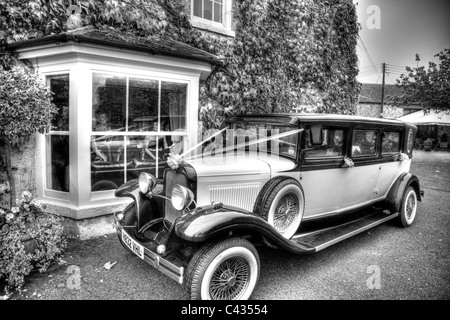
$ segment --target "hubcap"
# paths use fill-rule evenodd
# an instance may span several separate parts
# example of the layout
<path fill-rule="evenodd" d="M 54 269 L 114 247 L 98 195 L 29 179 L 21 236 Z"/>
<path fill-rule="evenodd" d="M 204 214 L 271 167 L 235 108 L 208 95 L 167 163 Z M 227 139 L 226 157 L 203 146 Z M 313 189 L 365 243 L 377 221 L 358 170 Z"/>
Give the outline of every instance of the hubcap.
<path fill-rule="evenodd" d="M 236 299 L 245 292 L 249 282 L 250 269 L 249 265 L 245 259 L 241 257 L 231 257 L 220 264 L 214 272 L 211 279 L 210 288 L 210 294 L 212 299 L 217 300 L 229 300 Z"/>
<path fill-rule="evenodd" d="M 295 219 L 298 213 L 298 209 L 299 205 L 298 199 L 296 195 L 292 193 L 288 193 L 281 198 L 275 210 L 274 219 L 274 227 L 280 232 L 285 232 L 291 225 Z"/>
<path fill-rule="evenodd" d="M 407 200 L 406 205 L 406 216 L 409 221 L 413 216 L 415 209 L 416 205 L 416 201 L 413 195 L 410 195 Z"/>

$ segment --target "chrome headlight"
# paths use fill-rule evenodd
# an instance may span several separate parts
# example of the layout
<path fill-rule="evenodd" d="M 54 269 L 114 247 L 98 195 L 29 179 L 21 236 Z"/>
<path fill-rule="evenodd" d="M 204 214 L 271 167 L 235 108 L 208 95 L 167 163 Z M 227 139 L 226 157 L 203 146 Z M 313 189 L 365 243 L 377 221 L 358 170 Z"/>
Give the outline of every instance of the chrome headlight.
<path fill-rule="evenodd" d="M 192 191 L 185 187 L 180 185 L 175 185 L 172 190 L 172 195 L 171 199 L 172 205 L 176 210 L 181 211 L 185 209 L 192 203 L 194 199 L 194 195 Z"/>
<path fill-rule="evenodd" d="M 156 185 L 156 178 L 150 174 L 143 172 L 139 174 L 139 185 L 140 191 L 144 194 L 146 194 L 152 190 Z"/>

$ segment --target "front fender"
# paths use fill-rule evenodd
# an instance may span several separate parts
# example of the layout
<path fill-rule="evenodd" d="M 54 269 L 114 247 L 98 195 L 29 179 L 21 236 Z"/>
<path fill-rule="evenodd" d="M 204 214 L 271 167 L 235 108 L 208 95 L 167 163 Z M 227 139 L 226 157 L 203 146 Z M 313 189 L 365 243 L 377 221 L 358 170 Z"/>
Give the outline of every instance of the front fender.
<path fill-rule="evenodd" d="M 187 213 L 183 215 L 176 221 L 175 228 L 176 235 L 180 238 L 190 242 L 204 242 L 210 239 L 219 237 L 227 236 L 231 232 L 235 232 L 253 234 L 259 234 L 265 236 L 273 242 L 277 246 L 295 253 L 307 253 L 314 252 L 314 249 L 307 247 L 283 237 L 264 219 L 253 213 L 236 207 L 228 206 L 224 206 L 219 209 L 215 209 L 212 205 L 199 209 L 192 213 Z"/>
<path fill-rule="evenodd" d="M 135 208 L 137 221 L 137 228 L 138 230 L 144 225 L 150 221 L 157 219 L 161 217 L 161 205 L 156 197 L 149 198 L 142 193 L 139 188 L 139 183 L 138 179 L 134 179 L 127 182 L 119 187 L 115 192 L 115 197 L 129 197 L 133 199 L 135 204 Z"/>
<path fill-rule="evenodd" d="M 400 212 L 403 196 L 405 191 L 408 186 L 412 186 L 415 190 L 419 201 L 421 201 L 423 193 L 420 189 L 420 185 L 418 177 L 416 175 L 409 173 L 402 173 L 396 180 L 391 187 L 387 195 L 386 200 L 389 209 L 393 212 Z"/>

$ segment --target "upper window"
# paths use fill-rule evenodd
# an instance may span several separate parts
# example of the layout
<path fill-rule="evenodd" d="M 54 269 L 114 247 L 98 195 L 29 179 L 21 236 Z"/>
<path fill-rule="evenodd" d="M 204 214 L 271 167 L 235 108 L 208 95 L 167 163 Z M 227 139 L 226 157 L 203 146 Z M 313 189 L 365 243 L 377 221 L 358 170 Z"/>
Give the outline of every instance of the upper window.
<path fill-rule="evenodd" d="M 378 131 L 374 130 L 355 130 L 353 134 L 352 156 L 364 156 L 375 155 L 377 151 L 376 146 L 378 135 Z"/>
<path fill-rule="evenodd" d="M 232 21 L 232 0 L 192 0 L 191 5 L 191 21 L 194 26 L 201 29 L 205 29 L 210 31 L 227 35 L 234 36 L 234 25 Z"/>
<path fill-rule="evenodd" d="M 219 23 L 223 23 L 223 0 L 194 0 L 193 11 L 194 16 L 209 20 L 211 20 Z"/>

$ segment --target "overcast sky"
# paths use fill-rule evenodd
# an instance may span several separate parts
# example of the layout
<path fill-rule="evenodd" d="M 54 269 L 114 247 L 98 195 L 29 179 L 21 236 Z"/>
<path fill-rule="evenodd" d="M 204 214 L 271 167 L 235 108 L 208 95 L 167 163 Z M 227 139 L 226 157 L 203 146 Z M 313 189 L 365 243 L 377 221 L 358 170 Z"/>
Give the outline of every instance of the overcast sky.
<path fill-rule="evenodd" d="M 357 5 L 358 19 L 361 25 L 360 35 L 361 40 L 357 48 L 360 64 L 360 72 L 359 81 L 366 83 L 381 83 L 381 66 L 383 62 L 387 63 L 390 73 L 386 75 L 386 83 L 395 83 L 405 66 L 416 67 L 415 57 L 416 52 L 420 57 L 419 65 L 427 66 L 429 61 L 439 62 L 434 55 L 446 48 L 450 48 L 450 0 L 352 0 Z M 371 62 L 372 61 L 378 71 L 377 75 Z"/>

